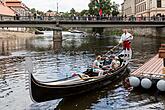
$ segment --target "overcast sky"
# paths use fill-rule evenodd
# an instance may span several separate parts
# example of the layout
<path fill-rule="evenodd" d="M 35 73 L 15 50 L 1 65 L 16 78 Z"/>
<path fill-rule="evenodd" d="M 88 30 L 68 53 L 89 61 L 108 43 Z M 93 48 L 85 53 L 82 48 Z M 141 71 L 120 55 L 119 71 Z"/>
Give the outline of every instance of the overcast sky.
<path fill-rule="evenodd" d="M 58 1 L 59 5 L 59 12 L 64 12 L 68 11 L 72 8 L 73 8 L 77 11 L 80 11 L 84 9 L 88 9 L 88 4 L 90 1 L 91 0 L 22 0 L 24 4 L 25 3 L 29 8 L 36 8 L 38 10 L 44 11 L 48 11 L 50 9 L 55 11 L 57 10 L 56 6 L 57 8 L 57 1 Z M 119 4 L 120 4 L 125 0 L 111 0 L 114 1 Z"/>

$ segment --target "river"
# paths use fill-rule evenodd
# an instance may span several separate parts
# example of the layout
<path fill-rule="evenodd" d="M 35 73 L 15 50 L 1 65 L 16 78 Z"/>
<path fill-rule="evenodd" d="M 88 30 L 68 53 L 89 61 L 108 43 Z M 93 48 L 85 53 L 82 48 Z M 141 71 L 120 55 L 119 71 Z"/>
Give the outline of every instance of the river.
<path fill-rule="evenodd" d="M 120 109 L 125 110 L 141 110 L 152 109 L 165 110 L 165 100 L 164 96 L 158 96 L 157 101 L 153 94 L 134 92 L 130 92 L 122 86 L 121 80 L 120 81 L 100 90 L 69 98 L 65 99 L 61 99 L 40 103 L 34 103 L 31 99 L 29 93 L 29 85 L 28 74 L 25 70 L 25 61 L 21 60 L 17 61 L 18 60 L 13 61 L 16 56 L 23 57 L 31 57 L 33 61 L 34 65 L 34 69 L 33 73 L 36 79 L 42 81 L 51 81 L 71 76 L 72 73 L 77 72 L 81 72 L 85 70 L 90 67 L 96 56 L 96 55 L 104 53 L 107 49 L 116 45 L 120 37 L 118 36 L 107 36 L 103 38 L 95 38 L 91 36 L 84 37 L 79 34 L 72 34 L 68 32 L 63 32 L 63 40 L 55 49 L 52 41 L 52 32 L 44 32 L 44 35 L 39 35 L 34 38 L 24 38 L 4 39 L 0 41 L 0 60 L 7 59 L 2 63 L 0 65 L 0 110 L 55 110 L 108 110 L 116 110 Z M 133 58 L 129 65 L 132 71 L 143 64 L 146 61 L 157 53 L 161 42 L 164 42 L 163 39 L 150 38 L 146 38 L 141 36 L 136 36 L 132 43 L 133 54 Z M 13 59 L 11 62 L 10 59 Z"/>

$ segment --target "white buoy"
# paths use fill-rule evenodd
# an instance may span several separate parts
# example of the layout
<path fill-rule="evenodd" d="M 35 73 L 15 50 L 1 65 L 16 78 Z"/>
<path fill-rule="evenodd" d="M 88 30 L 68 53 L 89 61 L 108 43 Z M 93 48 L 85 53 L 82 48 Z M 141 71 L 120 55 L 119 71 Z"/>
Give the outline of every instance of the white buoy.
<path fill-rule="evenodd" d="M 140 79 L 136 77 L 132 76 L 130 78 L 129 76 L 129 81 L 131 86 L 136 87 L 138 87 L 140 83 Z"/>
<path fill-rule="evenodd" d="M 144 89 L 148 89 L 151 88 L 152 84 L 152 81 L 150 79 L 146 78 L 145 78 L 141 80 L 141 85 Z"/>
<path fill-rule="evenodd" d="M 161 92 L 165 91 L 165 80 L 160 80 L 157 82 L 157 86 L 158 90 L 163 91 Z"/>

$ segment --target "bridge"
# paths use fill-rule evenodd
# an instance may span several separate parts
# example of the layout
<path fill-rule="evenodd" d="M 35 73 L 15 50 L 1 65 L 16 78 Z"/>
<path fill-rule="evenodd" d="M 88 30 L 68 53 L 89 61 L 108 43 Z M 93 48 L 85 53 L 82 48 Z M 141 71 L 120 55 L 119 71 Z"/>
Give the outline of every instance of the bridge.
<path fill-rule="evenodd" d="M 77 19 L 66 18 L 58 17 L 60 18 L 54 17 L 53 18 L 49 16 L 50 17 L 45 17 L 42 19 L 35 19 L 24 17 L 20 17 L 20 18 L 16 20 L 13 18 L 7 19 L 5 20 L 1 18 L 0 21 L 0 27 L 43 27 L 47 28 L 58 29 L 63 27 L 68 28 L 78 27 L 85 28 L 94 28 L 101 27 L 99 28 L 117 27 L 165 27 L 165 18 L 157 18 L 159 19 L 147 18 L 143 19 L 141 18 L 137 18 L 132 20 L 128 19 L 120 18 L 114 18 L 98 19 L 91 18 L 90 20 L 81 18 Z M 52 19 L 49 19 L 50 18 Z"/>

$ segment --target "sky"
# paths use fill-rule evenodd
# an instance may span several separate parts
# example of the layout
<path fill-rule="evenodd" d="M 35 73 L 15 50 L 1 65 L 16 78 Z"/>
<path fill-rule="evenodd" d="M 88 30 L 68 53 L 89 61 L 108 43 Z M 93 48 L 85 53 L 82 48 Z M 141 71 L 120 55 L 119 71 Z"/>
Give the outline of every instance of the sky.
<path fill-rule="evenodd" d="M 84 9 L 88 9 L 88 3 L 91 1 L 89 0 L 22 0 L 24 4 L 25 3 L 29 8 L 36 8 L 38 10 L 46 12 L 47 11 L 50 9 L 51 10 L 55 11 L 57 10 L 56 6 L 57 8 L 57 1 L 59 5 L 59 12 L 65 12 L 71 10 L 73 7 L 76 11 L 80 11 L 79 12 Z M 124 0 L 111 0 L 114 1 L 119 4 L 123 3 Z"/>

